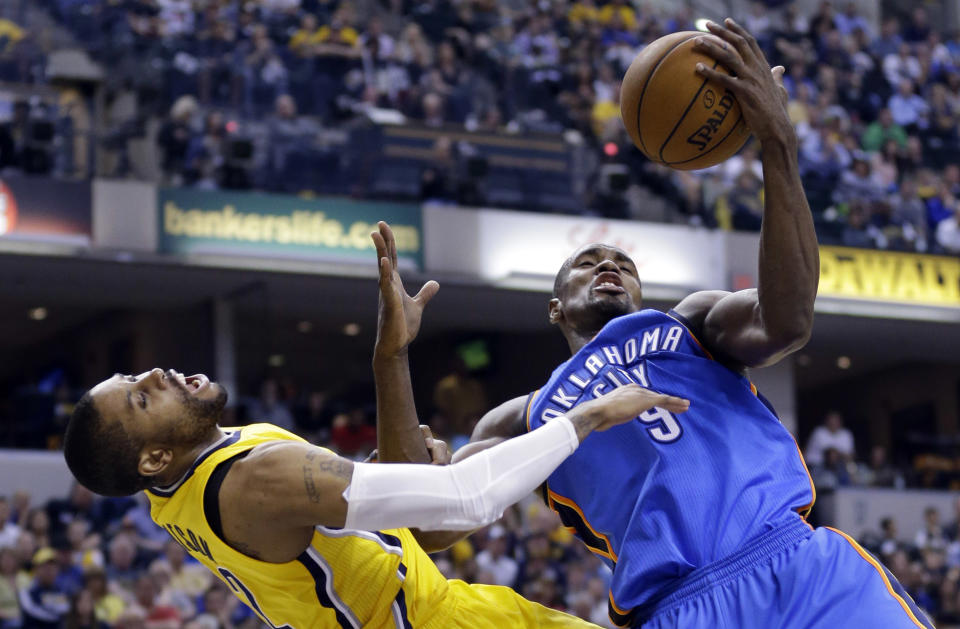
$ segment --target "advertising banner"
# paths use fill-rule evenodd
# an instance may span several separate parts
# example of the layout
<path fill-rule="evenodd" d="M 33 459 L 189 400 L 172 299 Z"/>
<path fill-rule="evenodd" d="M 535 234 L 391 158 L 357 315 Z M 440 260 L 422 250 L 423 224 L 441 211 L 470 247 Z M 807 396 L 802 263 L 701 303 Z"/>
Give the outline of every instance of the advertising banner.
<path fill-rule="evenodd" d="M 820 251 L 821 272 L 820 276 L 819 295 L 826 296 L 902 303 L 960 307 L 960 258 L 839 247 L 821 246 Z"/>
<path fill-rule="evenodd" d="M 420 268 L 422 264 L 422 231 L 420 206 L 413 204 L 359 201 L 340 198 L 305 198 L 283 195 L 211 191 L 176 188 L 159 188 L 158 193 L 158 247 L 160 252 L 178 254 L 204 254 L 323 259 L 332 261 L 369 260 L 373 247 L 370 232 L 375 230 L 377 221 L 384 220 L 390 223 L 396 236 L 399 259 Z"/>
<path fill-rule="evenodd" d="M 55 241 L 74 241 L 89 242 L 91 234 L 91 186 L 89 182 L 76 182 L 23 176 L 19 177 L 7 177 L 0 179 L 0 237 L 48 240 Z"/>
<path fill-rule="evenodd" d="M 725 286 L 723 245 L 716 232 L 684 226 L 576 216 L 565 216 L 485 209 L 471 210 L 442 207 L 426 207 L 425 217 L 428 240 L 427 264 L 429 270 L 462 273 L 496 281 L 506 278 L 544 278 L 543 284 L 548 290 L 561 264 L 572 252 L 586 244 L 600 242 L 617 246 L 627 252 L 637 264 L 639 276 L 644 285 L 672 288 L 682 294 L 698 288 L 717 288 Z"/>

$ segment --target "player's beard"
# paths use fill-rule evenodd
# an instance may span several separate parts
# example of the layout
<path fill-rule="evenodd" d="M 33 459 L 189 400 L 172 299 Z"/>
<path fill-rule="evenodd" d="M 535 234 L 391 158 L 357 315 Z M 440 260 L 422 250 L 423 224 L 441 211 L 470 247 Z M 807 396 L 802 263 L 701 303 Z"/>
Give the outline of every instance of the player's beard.
<path fill-rule="evenodd" d="M 210 430 L 218 424 L 222 416 L 228 397 L 226 390 L 216 382 L 209 385 L 215 388 L 217 395 L 211 399 L 199 399 L 190 394 L 188 390 L 177 386 L 183 408 L 183 412 L 173 430 L 172 440 L 182 444 L 194 444 L 206 437 Z"/>
<path fill-rule="evenodd" d="M 588 310 L 592 325 L 597 330 L 613 319 L 630 313 L 634 311 L 632 302 L 623 295 L 612 298 L 609 296 L 599 296 L 593 295 L 588 306 Z"/>

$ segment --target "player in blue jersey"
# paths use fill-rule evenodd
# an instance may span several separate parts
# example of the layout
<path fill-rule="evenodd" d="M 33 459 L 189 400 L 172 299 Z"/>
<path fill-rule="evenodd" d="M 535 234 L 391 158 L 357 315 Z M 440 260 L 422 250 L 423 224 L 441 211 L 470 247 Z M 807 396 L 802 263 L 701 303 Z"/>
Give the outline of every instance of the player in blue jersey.
<path fill-rule="evenodd" d="M 723 47 L 701 40 L 696 47 L 735 72 L 731 78 L 702 67 L 697 70 L 735 92 L 745 118 L 761 146 L 765 186 L 765 206 L 761 234 L 758 288 L 738 292 L 708 291 L 691 294 L 667 313 L 641 309 L 641 288 L 634 262 L 621 249 L 601 244 L 588 245 L 573 254 L 559 269 L 548 319 L 560 328 L 573 354 L 538 391 L 502 404 L 481 419 L 469 444 L 456 453 L 454 461 L 504 439 L 534 430 L 572 408 L 631 382 L 690 400 L 690 410 L 681 416 L 655 408 L 606 433 L 594 435 L 550 476 L 542 489 L 544 499 L 587 546 L 612 568 L 609 615 L 618 626 L 685 629 L 888 628 L 932 626 L 892 575 L 844 533 L 829 528 L 814 529 L 803 520 L 816 494 L 796 443 L 746 377 L 746 368 L 770 365 L 804 345 L 810 334 L 819 273 L 816 235 L 797 168 L 797 138 L 786 112 L 781 67 L 771 70 L 754 38 L 729 19 L 724 26 L 709 24 L 709 30 L 727 42 Z"/>

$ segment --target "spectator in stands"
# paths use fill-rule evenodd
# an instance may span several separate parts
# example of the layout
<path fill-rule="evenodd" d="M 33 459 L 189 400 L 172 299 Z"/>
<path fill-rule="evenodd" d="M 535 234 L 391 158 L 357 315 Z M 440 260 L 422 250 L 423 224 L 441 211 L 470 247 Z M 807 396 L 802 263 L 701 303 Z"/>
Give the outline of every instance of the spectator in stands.
<path fill-rule="evenodd" d="M 898 534 L 896 522 L 892 517 L 886 517 L 881 520 L 882 537 L 878 545 L 878 550 L 882 560 L 889 565 L 894 554 L 901 549 L 902 545 L 898 538 Z"/>
<path fill-rule="evenodd" d="M 57 554 L 52 548 L 44 547 L 37 551 L 33 558 L 34 576 L 29 585 L 20 589 L 19 600 L 24 627 L 40 629 L 59 629 L 62 620 L 69 610 L 70 604 L 67 593 L 57 588 L 56 583 L 59 573 Z"/>
<path fill-rule="evenodd" d="M 883 59 L 888 55 L 897 53 L 900 49 L 903 40 L 900 34 L 900 27 L 899 20 L 895 17 L 887 17 L 882 22 L 880 36 L 871 44 L 871 51 L 874 56 L 879 59 Z"/>
<path fill-rule="evenodd" d="M 25 529 L 32 533 L 39 548 L 50 547 L 52 544 L 50 519 L 46 511 L 41 508 L 33 508 L 28 514 Z"/>
<path fill-rule="evenodd" d="M 828 448 L 835 449 L 844 461 L 854 461 L 854 442 L 852 433 L 843 426 L 843 416 L 839 411 L 831 410 L 826 415 L 823 424 L 814 429 L 808 442 L 804 455 L 808 464 L 812 466 L 823 465 L 825 453 Z"/>
<path fill-rule="evenodd" d="M 196 618 L 201 622 L 210 623 L 206 626 L 218 629 L 253 629 L 259 625 L 257 619 L 247 607 L 241 604 L 238 598 L 232 595 L 225 585 L 219 581 L 214 581 L 202 598 L 202 613 Z"/>
<path fill-rule="evenodd" d="M 286 402 L 279 398 L 279 386 L 276 380 L 268 378 L 261 383 L 260 396 L 249 405 L 248 412 L 248 419 L 250 423 L 270 423 L 286 430 L 294 430 L 295 423 L 291 412 Z"/>
<path fill-rule="evenodd" d="M 307 13 L 302 16 L 300 26 L 291 36 L 288 42 L 288 47 L 298 56 L 304 58 L 308 58 L 314 55 L 317 44 L 321 43 L 319 25 L 316 16 L 311 13 Z"/>
<path fill-rule="evenodd" d="M 21 618 L 18 600 L 18 589 L 17 582 L 18 566 L 16 554 L 11 547 L 0 547 L 0 629 L 13 629 L 21 626 Z"/>
<path fill-rule="evenodd" d="M 932 549 L 940 551 L 945 550 L 948 542 L 940 522 L 940 515 L 939 510 L 935 507 L 931 506 L 924 509 L 924 525 L 917 531 L 914 542 L 916 547 L 921 550 Z"/>
<path fill-rule="evenodd" d="M 897 89 L 905 81 L 919 81 L 923 75 L 923 69 L 918 59 L 914 56 L 908 43 L 900 43 L 896 53 L 887 54 L 883 59 L 883 73 L 891 89 Z"/>
<path fill-rule="evenodd" d="M 951 199 L 951 204 L 953 208 L 953 213 L 937 223 L 936 232 L 936 240 L 939 246 L 948 253 L 955 254 L 960 253 L 960 206 L 955 199 Z"/>
<path fill-rule="evenodd" d="M 102 566 L 90 566 L 85 573 L 85 588 L 90 592 L 93 599 L 95 615 L 99 621 L 111 626 L 115 625 L 127 606 L 125 600 L 116 593 L 110 591 L 105 570 Z"/>
<path fill-rule="evenodd" d="M 142 612 L 146 620 L 147 624 L 158 629 L 177 629 L 181 626 L 179 612 L 175 607 L 163 605 L 158 602 L 158 589 L 154 576 L 147 571 L 139 574 L 135 580 L 134 589 L 134 599 L 132 606 Z"/>
<path fill-rule="evenodd" d="M 157 142 L 162 153 L 161 167 L 166 184 L 178 185 L 183 182 L 183 171 L 188 148 L 193 135 L 193 119 L 198 109 L 196 99 L 191 96 L 181 96 L 171 108 L 169 117 L 160 130 L 157 137 Z"/>
<path fill-rule="evenodd" d="M 889 462 L 887 458 L 887 451 L 885 447 L 880 445 L 875 445 L 872 449 L 869 463 L 861 466 L 858 484 L 877 487 L 892 487 L 903 488 L 903 478 Z"/>
<path fill-rule="evenodd" d="M 376 447 L 376 428 L 370 423 L 364 410 L 359 407 L 346 412 L 340 413 L 334 417 L 332 425 L 330 444 L 342 456 L 357 458 L 363 458 Z"/>
<path fill-rule="evenodd" d="M 194 618 L 196 611 L 195 601 L 197 597 L 189 595 L 172 584 L 172 570 L 166 562 L 156 560 L 148 567 L 148 573 L 152 577 L 157 591 L 156 604 L 162 607 L 175 609 L 180 619 Z"/>
<path fill-rule="evenodd" d="M 308 175 L 307 171 L 312 153 L 312 147 L 320 128 L 310 119 L 297 116 L 297 103 L 290 94 L 282 94 L 276 98 L 273 115 L 268 121 L 267 167 L 268 177 L 268 188 L 281 189 L 288 184 L 302 184 L 298 190 L 306 187 Z"/>
<path fill-rule="evenodd" d="M 92 522 L 98 519 L 96 497 L 93 493 L 75 481 L 71 486 L 69 496 L 61 499 L 53 499 L 46 505 L 46 512 L 49 517 L 51 538 L 55 540 L 64 539 L 66 535 L 68 525 L 76 518 L 81 518 Z"/>
<path fill-rule="evenodd" d="M 109 625 L 97 619 L 95 612 L 93 597 L 89 590 L 82 589 L 71 596 L 70 605 L 70 609 L 64 620 L 64 629 L 109 629 Z"/>
<path fill-rule="evenodd" d="M 762 180 L 758 178 L 750 171 L 745 170 L 736 178 L 734 186 L 727 197 L 732 217 L 733 229 L 745 231 L 759 231 L 763 212 L 762 189 Z"/>
<path fill-rule="evenodd" d="M 906 79 L 899 82 L 897 94 L 892 95 L 888 103 L 893 122 L 902 127 L 910 134 L 928 128 L 928 114 L 930 108 L 926 101 L 914 92 L 914 85 L 913 81 Z"/>
<path fill-rule="evenodd" d="M 185 182 L 200 188 L 209 189 L 218 188 L 223 177 L 223 168 L 227 160 L 228 142 L 226 127 L 221 111 L 209 111 L 204 117 L 203 131 L 199 134 L 195 134 L 191 139 L 186 153 L 184 170 Z"/>
<path fill-rule="evenodd" d="M 910 23 L 904 28 L 903 37 L 906 42 L 913 43 L 923 42 L 928 38 L 931 31 L 928 14 L 925 8 L 921 6 L 917 6 L 912 10 Z"/>
<path fill-rule="evenodd" d="M 136 546 L 129 533 L 122 532 L 116 535 L 110 542 L 108 548 L 108 558 L 106 568 L 106 572 L 109 582 L 131 594 L 134 590 L 134 584 L 140 572 L 135 564 L 136 554 Z"/>
<path fill-rule="evenodd" d="M 154 564 L 161 564 L 170 570 L 170 587 L 182 592 L 191 597 L 198 597 L 208 589 L 211 582 L 211 573 L 200 564 L 191 558 L 180 544 L 172 539 L 168 539 L 163 548 L 163 555 L 154 561 Z"/>
<path fill-rule="evenodd" d="M 834 19 L 834 25 L 839 32 L 845 36 L 852 35 L 855 31 L 859 30 L 867 34 L 870 32 L 870 26 L 866 19 L 858 13 L 856 2 L 847 2 L 844 11 L 835 14 Z"/>
<path fill-rule="evenodd" d="M 242 70 L 244 89 L 244 106 L 246 115 L 256 115 L 266 110 L 274 102 L 278 95 L 287 91 L 288 77 L 287 69 L 280 57 L 276 46 L 269 36 L 266 26 L 258 23 L 253 29 L 252 36 L 246 48 Z"/>
<path fill-rule="evenodd" d="M 11 520 L 11 513 L 10 502 L 7 496 L 0 495 L 0 549 L 13 547 L 20 532 L 19 526 Z"/>
<path fill-rule="evenodd" d="M 22 586 L 26 584 L 29 579 L 29 575 L 32 568 L 32 559 L 38 549 L 36 538 L 29 530 L 22 529 L 16 545 L 13 549 L 16 557 L 19 572 L 18 577 L 18 586 Z"/>
<path fill-rule="evenodd" d="M 880 151 L 888 141 L 895 141 L 900 148 L 906 148 L 907 142 L 907 134 L 903 127 L 896 123 L 889 108 L 885 108 L 880 111 L 876 121 L 870 124 L 863 135 L 862 144 L 864 150 L 872 152 Z"/>
<path fill-rule="evenodd" d="M 517 578 L 518 566 L 516 560 L 506 554 L 508 541 L 505 529 L 499 525 L 492 525 L 488 531 L 486 548 L 475 556 L 478 569 L 489 572 L 493 576 L 492 584 L 514 587 Z"/>
<path fill-rule="evenodd" d="M 872 172 L 872 166 L 868 155 L 860 151 L 855 151 L 852 155 L 852 168 L 842 173 L 834 194 L 834 201 L 841 203 L 849 203 L 855 201 L 865 202 L 878 201 L 885 196 L 883 188 L 877 178 Z"/>

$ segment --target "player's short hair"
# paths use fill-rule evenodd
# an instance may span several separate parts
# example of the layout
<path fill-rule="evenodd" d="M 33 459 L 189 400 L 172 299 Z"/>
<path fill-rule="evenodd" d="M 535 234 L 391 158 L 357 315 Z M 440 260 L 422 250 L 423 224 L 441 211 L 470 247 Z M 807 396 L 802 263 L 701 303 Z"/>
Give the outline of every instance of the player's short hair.
<path fill-rule="evenodd" d="M 574 258 L 571 256 L 566 259 L 557 273 L 554 281 L 552 297 L 555 298 L 559 297 L 560 290 L 569 272 Z"/>
<path fill-rule="evenodd" d="M 88 391 L 76 404 L 64 437 L 64 457 L 69 468 L 79 483 L 97 494 L 105 496 L 128 496 L 145 489 L 151 485 L 151 479 L 140 474 L 138 470 L 139 454 L 143 446 L 126 431 L 120 422 L 108 422 L 96 407 L 93 399 Z"/>

